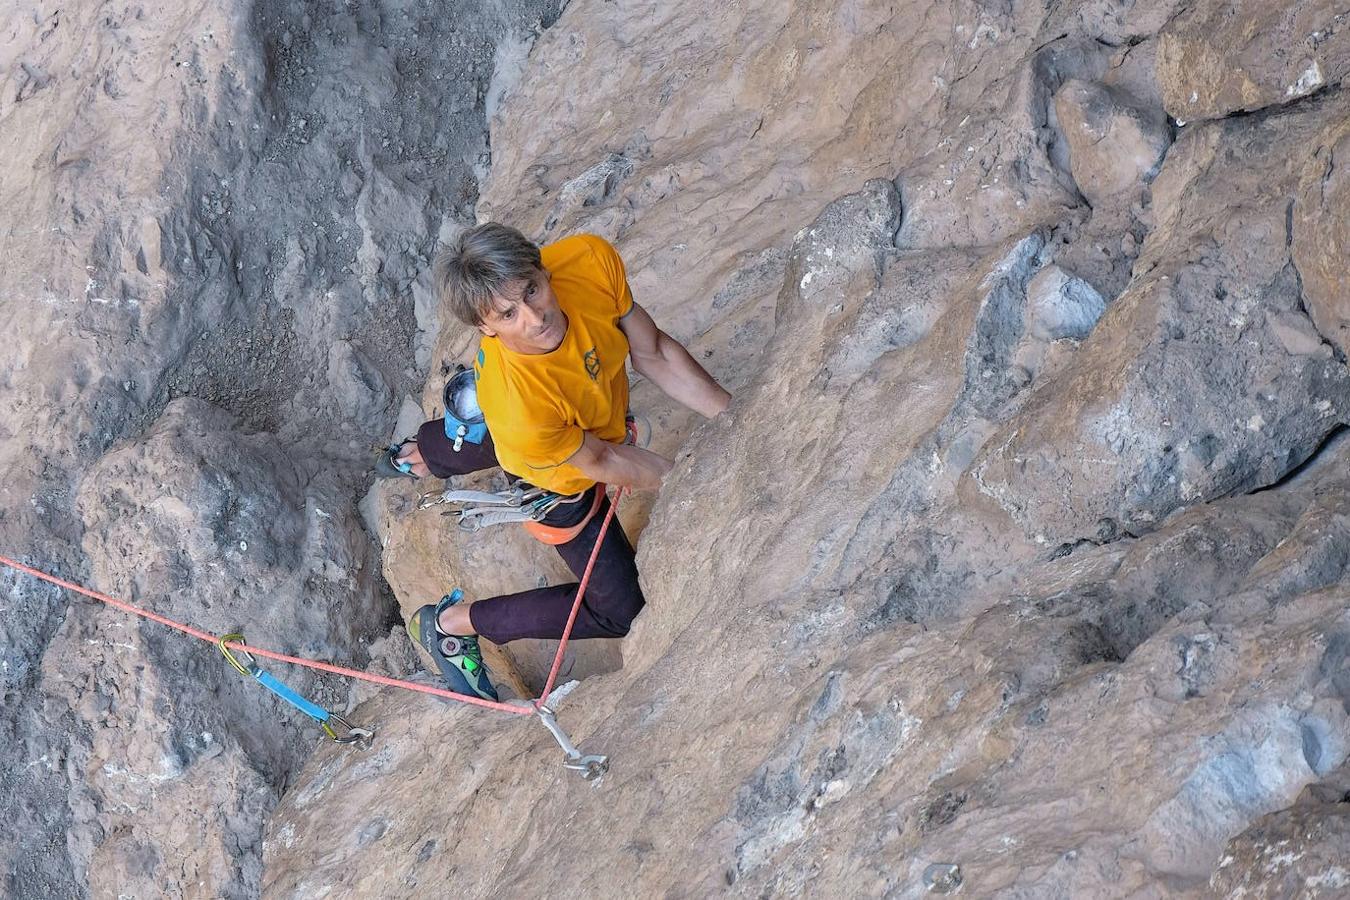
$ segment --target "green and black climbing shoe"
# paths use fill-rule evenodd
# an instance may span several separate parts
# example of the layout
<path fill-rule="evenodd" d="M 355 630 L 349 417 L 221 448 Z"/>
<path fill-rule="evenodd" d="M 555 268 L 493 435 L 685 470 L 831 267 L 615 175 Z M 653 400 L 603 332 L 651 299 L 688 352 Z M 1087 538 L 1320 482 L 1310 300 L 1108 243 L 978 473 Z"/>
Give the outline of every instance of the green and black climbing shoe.
<path fill-rule="evenodd" d="M 458 603 L 463 597 L 463 591 L 457 588 L 435 605 L 423 605 L 408 621 L 407 630 L 413 641 L 427 651 L 436 663 L 447 686 L 452 692 L 498 701 L 498 695 L 488 677 L 476 636 L 448 635 L 441 632 L 437 623 L 441 612 L 447 607 Z"/>

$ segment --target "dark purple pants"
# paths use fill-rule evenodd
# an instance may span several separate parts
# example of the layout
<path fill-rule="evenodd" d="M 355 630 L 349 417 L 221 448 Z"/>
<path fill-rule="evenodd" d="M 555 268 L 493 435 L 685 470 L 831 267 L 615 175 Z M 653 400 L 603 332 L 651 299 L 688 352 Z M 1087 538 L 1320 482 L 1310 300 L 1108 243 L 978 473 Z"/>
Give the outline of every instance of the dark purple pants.
<path fill-rule="evenodd" d="M 624 637 L 645 603 L 638 580 L 634 552 L 616 516 L 608 528 L 571 635 L 573 639 Z M 576 595 L 577 583 L 569 583 L 480 600 L 470 605 L 470 620 L 476 633 L 500 645 L 521 638 L 560 639 Z M 465 443 L 457 453 L 444 433 L 444 419 L 425 422 L 418 431 L 419 450 L 433 475 L 443 478 L 498 466 L 490 435 L 481 445 Z M 575 538 L 555 547 L 574 574 L 581 578 L 611 503 L 606 496 L 594 516 Z M 578 523 L 591 508 L 597 487 L 592 487 L 578 502 L 559 504 L 543 521 L 550 526 L 567 527 Z"/>

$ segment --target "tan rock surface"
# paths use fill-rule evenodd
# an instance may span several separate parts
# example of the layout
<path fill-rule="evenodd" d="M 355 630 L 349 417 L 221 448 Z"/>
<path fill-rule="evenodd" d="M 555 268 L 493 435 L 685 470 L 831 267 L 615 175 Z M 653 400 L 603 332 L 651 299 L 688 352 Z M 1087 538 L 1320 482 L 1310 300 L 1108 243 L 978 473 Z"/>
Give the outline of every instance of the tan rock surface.
<path fill-rule="evenodd" d="M 1319 447 L 1347 414 L 1344 367 L 1300 309 L 1285 221 L 1316 132 L 1339 115 L 1339 102 L 1191 131 L 1162 161 L 1142 161 L 1104 202 L 1084 209 L 1051 99 L 1069 78 L 1111 79 L 1112 61 L 1019 20 L 933 24 L 911 8 L 899 25 L 821 43 L 822 58 L 866 58 L 895 34 L 943 41 L 948 61 L 983 43 L 982 62 L 892 134 L 847 128 L 843 147 L 875 139 L 882 178 L 816 212 L 806 207 L 815 185 L 843 186 L 792 150 L 766 158 L 726 119 L 783 58 L 761 54 L 739 9 L 710 9 L 639 27 L 610 6 L 574 4 L 538 47 L 493 136 L 499 154 L 479 213 L 523 222 L 539 235 L 591 228 L 619 242 L 640 298 L 738 388 L 731 411 L 690 431 L 638 550 L 650 606 L 623 645 L 623 670 L 585 680 L 561 705 L 561 718 L 584 748 L 613 753 L 613 768 L 594 786 L 553 768 L 559 751 L 537 725 L 448 710 L 440 721 L 449 733 L 472 729 L 478 745 L 409 756 L 403 742 L 436 742 L 429 725 L 400 723 L 397 747 L 359 761 L 326 752 L 309 766 L 306 789 L 284 800 L 269 836 L 267 895 L 464 892 L 591 895 L 920 896 L 929 864 L 957 863 L 970 896 L 1203 895 L 1230 839 L 1339 766 L 1349 751 L 1338 636 L 1346 627 L 1344 526 L 1322 498 L 1341 495 L 1344 451 Z M 1069 441 L 1073 411 L 1132 385 L 1119 404 L 1133 414 L 1184 404 L 1176 428 L 1203 429 L 1208 415 L 1240 416 L 1242 431 L 1221 433 L 1198 497 L 1183 497 L 1144 448 L 1106 464 Z M 743 213 L 722 183 L 792 165 L 804 189 L 799 220 L 791 193 Z M 785 250 L 781 283 L 746 294 L 740 266 L 765 259 L 764 233 Z M 743 46 L 752 77 L 738 82 L 703 46 Z M 559 105 L 555 86 L 563 72 L 595 71 L 592 91 Z M 474 544 L 441 563 L 417 559 L 413 571 L 452 567 L 472 584 Z M 705 121 L 724 135 L 718 166 L 697 167 Z M 313 822 L 351 821 L 329 863 Z M 1177 356 L 1158 321 L 1185 327 L 1202 356 Z M 772 328 L 742 350 L 737 340 L 772 296 Z M 828 113 L 796 118 L 797 147 L 832 126 Z M 1320 449 L 1315 466 L 1273 491 L 1230 497 L 1273 482 Z M 1131 95 L 1157 129 L 1146 74 L 1132 73 Z M 1114 490 L 1146 513 L 1103 523 Z M 650 200 L 657 167 L 679 172 L 678 191 Z M 657 53 L 671 30 L 686 36 L 688 63 Z M 405 704 L 386 696 L 365 708 L 379 721 L 399 717 Z M 451 329 L 435 351 L 449 361 L 471 345 Z M 1107 25 L 1086 6 L 1072 18 L 1088 36 Z M 866 121 L 875 94 L 857 93 L 850 121 Z M 791 35 L 816 13 L 802 8 L 778 28 Z M 454 816 L 414 798 L 438 790 Z M 414 520 L 391 529 L 420 535 L 435 525 Z M 1231 338 L 1228 305 L 1249 318 Z M 1176 380 L 1150 374 L 1155 364 L 1176 366 Z M 1124 426 L 1126 448 L 1149 432 Z M 364 840 L 375 817 L 386 837 Z M 669 285 L 694 301 L 673 306 Z"/>
<path fill-rule="evenodd" d="M 1350 173 L 1337 163 L 1350 157 L 1350 120 L 1330 121 L 1313 140 L 1294 210 L 1294 243 L 1293 258 L 1299 269 L 1309 314 L 1320 334 L 1343 354 L 1350 350 L 1350 292 L 1346 288 L 1346 278 L 1350 265 L 1350 218 L 1345 211 L 1350 200 Z"/>
<path fill-rule="evenodd" d="M 1350 70 L 1350 10 L 1336 0 L 1270 3 L 1259 0 L 1204 0 L 1180 11 L 1161 31 L 1158 56 L 1158 73 L 1169 115 L 1183 121 L 1214 118 L 1294 101 L 1340 84 Z"/>
<path fill-rule="evenodd" d="M 437 482 L 382 484 L 368 495 L 368 448 L 435 409 L 447 367 L 471 355 L 474 334 L 442 319 L 426 278 L 435 239 L 479 216 L 505 219 L 543 240 L 585 229 L 617 242 L 639 300 L 736 393 L 731 410 L 706 424 L 639 382 L 633 400 L 675 468 L 661 492 L 624 501 L 650 604 L 626 640 L 573 647 L 558 718 L 583 748 L 611 754 L 610 772 L 590 784 L 559 767 L 560 751 L 539 723 L 283 669 L 276 673 L 378 733 L 369 750 L 316 745 L 316 730 L 196 644 L 4 572 L 0 791 L 7 893 L 26 896 L 847 896 L 920 897 L 932 865 L 966 896 L 1176 896 L 1336 889 L 1344 773 L 1350 753 L 1350 533 L 1343 277 L 1343 28 L 1334 5 L 1086 1 L 1061 4 L 572 1 L 560 17 L 547 3 L 437 6 L 402 0 L 330 5 L 289 0 L 233 7 L 105 5 L 21 11 L 0 27 L 1 250 L 0 549 L 217 631 L 243 625 L 258 642 L 426 681 L 397 619 L 458 583 L 476 597 L 566 577 L 551 553 L 511 530 L 468 539 L 413 503 Z M 551 644 L 514 643 L 489 659 L 510 693 L 538 688 Z M 1307 55 L 1326 83 L 1289 95 Z M 1270 868 L 1293 839 L 1301 858 Z"/>

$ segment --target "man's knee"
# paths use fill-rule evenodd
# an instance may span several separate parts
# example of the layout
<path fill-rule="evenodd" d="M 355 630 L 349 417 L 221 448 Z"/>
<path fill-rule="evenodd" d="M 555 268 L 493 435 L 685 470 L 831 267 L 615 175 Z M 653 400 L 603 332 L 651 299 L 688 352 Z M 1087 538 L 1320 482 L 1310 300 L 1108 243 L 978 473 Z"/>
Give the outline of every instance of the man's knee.
<path fill-rule="evenodd" d="M 457 450 L 454 443 L 445 433 L 445 419 L 441 418 L 425 422 L 418 428 L 417 439 L 418 450 L 432 475 L 443 478 L 464 474 L 496 466 L 495 447 L 489 434 L 478 444 L 463 442 Z"/>
<path fill-rule="evenodd" d="M 635 580 L 631 585 L 617 591 L 606 591 L 594 596 L 588 596 L 585 601 L 590 616 L 594 623 L 609 636 L 619 638 L 627 635 L 633 622 L 645 606 L 645 597 Z"/>

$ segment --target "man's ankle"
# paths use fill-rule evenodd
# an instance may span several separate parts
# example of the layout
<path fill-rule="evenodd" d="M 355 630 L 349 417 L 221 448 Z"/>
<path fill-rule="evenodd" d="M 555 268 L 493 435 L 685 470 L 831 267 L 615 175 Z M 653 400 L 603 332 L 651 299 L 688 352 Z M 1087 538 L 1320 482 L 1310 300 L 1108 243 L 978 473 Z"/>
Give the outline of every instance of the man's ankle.
<path fill-rule="evenodd" d="M 476 634 L 472 626 L 469 614 L 469 604 L 459 604 L 443 609 L 437 619 L 437 628 L 443 635 L 470 636 Z"/>

